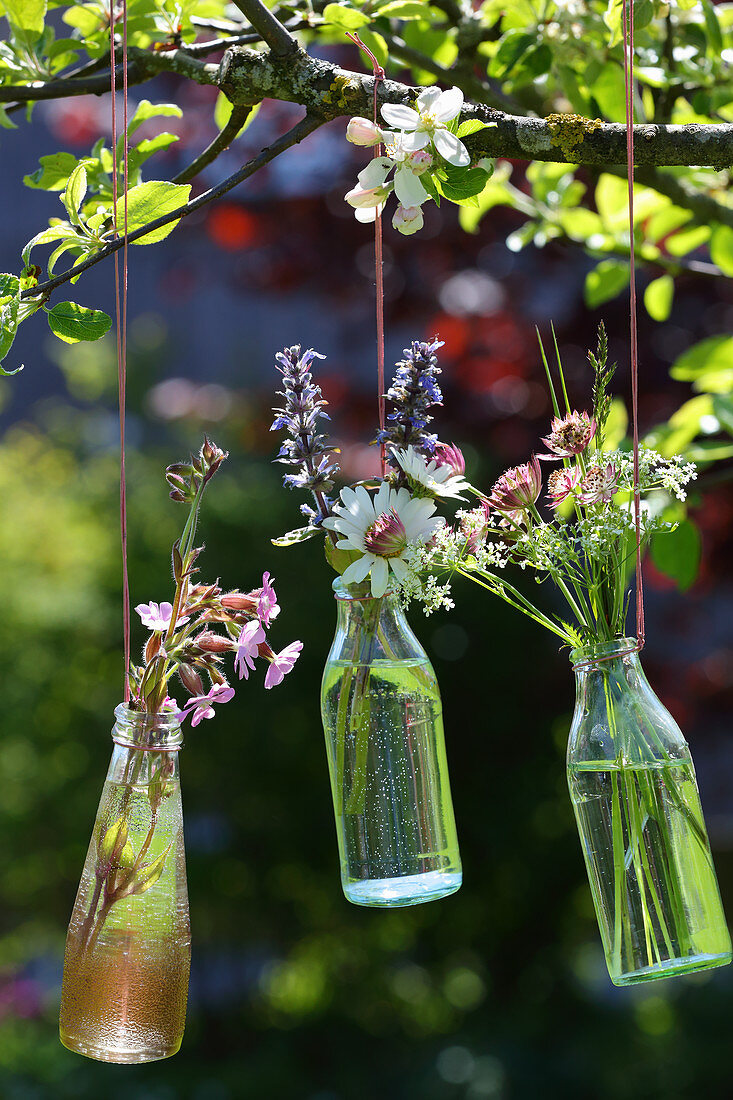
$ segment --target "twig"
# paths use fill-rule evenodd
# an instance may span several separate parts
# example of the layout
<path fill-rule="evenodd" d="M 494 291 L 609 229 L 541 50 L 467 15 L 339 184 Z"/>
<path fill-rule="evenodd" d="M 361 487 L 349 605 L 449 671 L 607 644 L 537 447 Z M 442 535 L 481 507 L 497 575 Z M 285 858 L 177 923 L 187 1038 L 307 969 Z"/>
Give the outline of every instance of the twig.
<path fill-rule="evenodd" d="M 195 177 L 230 145 L 246 122 L 249 115 L 253 109 L 253 105 L 233 107 L 229 120 L 220 132 L 203 152 L 190 164 L 173 178 L 172 183 L 179 184 L 187 182 Z"/>
<path fill-rule="evenodd" d="M 208 190 L 190 202 L 128 234 L 128 242 L 133 243 L 155 230 L 187 216 L 224 194 L 255 173 L 280 154 L 300 141 L 323 124 L 324 120 L 308 114 L 291 129 L 246 164 L 215 187 Z M 21 293 L 21 299 L 33 298 L 48 293 L 102 261 L 123 246 L 124 238 L 117 238 L 87 260 L 56 277 Z"/>
<path fill-rule="evenodd" d="M 286 28 L 260 0 L 233 0 L 235 6 L 239 8 L 269 47 L 274 57 L 281 58 L 299 50 L 298 43 Z"/>

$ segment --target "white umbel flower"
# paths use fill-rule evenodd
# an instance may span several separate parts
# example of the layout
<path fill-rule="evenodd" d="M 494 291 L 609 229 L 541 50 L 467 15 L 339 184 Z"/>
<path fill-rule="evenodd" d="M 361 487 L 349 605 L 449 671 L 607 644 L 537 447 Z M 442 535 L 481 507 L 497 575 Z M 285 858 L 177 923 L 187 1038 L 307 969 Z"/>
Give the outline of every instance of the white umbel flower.
<path fill-rule="evenodd" d="M 374 597 L 381 597 L 387 589 L 391 571 L 400 583 L 411 574 L 406 559 L 410 546 L 427 544 L 443 521 L 440 517 L 432 518 L 436 505 L 430 499 L 413 497 L 406 489 L 394 490 L 384 481 L 375 495 L 371 496 L 364 486 L 341 489 L 341 503 L 334 506 L 334 515 L 324 521 L 323 526 L 343 536 L 336 545 L 338 549 L 360 552 L 362 556 L 348 566 L 343 575 L 344 583 L 359 583 L 371 574 L 371 592 Z"/>
<path fill-rule="evenodd" d="M 428 461 L 411 445 L 404 450 L 397 450 L 393 453 L 412 486 L 419 486 L 436 496 L 466 500 L 460 493 L 470 487 L 463 475 L 456 473 L 452 467 L 433 460 Z"/>
<path fill-rule="evenodd" d="M 470 164 L 470 156 L 465 146 L 447 127 L 446 123 L 456 118 L 463 108 L 463 93 L 457 86 L 445 92 L 436 87 L 429 87 L 419 94 L 414 109 L 404 105 L 386 104 L 382 107 L 382 115 L 389 125 L 402 132 L 402 147 L 411 152 L 423 149 L 432 142 L 438 153 L 452 165 L 463 167 Z"/>

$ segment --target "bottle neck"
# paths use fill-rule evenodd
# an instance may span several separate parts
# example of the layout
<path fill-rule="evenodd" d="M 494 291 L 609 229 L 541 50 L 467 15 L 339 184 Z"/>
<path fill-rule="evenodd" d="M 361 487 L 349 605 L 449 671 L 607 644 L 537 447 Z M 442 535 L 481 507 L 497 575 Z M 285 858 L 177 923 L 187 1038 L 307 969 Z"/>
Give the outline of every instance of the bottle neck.
<path fill-rule="evenodd" d="M 164 711 L 155 714 L 134 710 L 122 702 L 115 709 L 115 724 L 112 731 L 112 740 L 119 746 L 152 752 L 175 752 L 183 745 L 183 736 L 180 719 L 177 712 Z"/>
<path fill-rule="evenodd" d="M 426 654 L 407 622 L 404 611 L 395 593 L 388 591 L 381 597 L 372 597 L 368 584 L 345 585 L 339 577 L 333 586 L 337 603 L 337 629 L 331 653 L 332 658 L 363 664 L 379 661 L 407 660 L 414 661 L 426 661 Z"/>
<path fill-rule="evenodd" d="M 599 642 L 576 648 L 571 651 L 570 658 L 577 680 L 592 672 L 599 672 L 633 668 L 640 671 L 638 643 L 635 637 L 623 637 L 607 641 Z"/>

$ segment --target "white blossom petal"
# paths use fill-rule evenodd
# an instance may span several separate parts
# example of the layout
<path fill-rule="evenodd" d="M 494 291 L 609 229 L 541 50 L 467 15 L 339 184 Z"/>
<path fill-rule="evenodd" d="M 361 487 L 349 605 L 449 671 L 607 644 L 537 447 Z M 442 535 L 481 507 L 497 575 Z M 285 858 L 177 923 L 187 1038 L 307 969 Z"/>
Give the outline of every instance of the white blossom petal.
<path fill-rule="evenodd" d="M 404 105 L 386 104 L 381 109 L 382 118 L 392 126 L 399 130 L 414 130 L 418 125 L 420 120 L 417 111 Z"/>
<path fill-rule="evenodd" d="M 412 207 L 419 206 L 429 198 L 428 194 L 417 175 L 408 167 L 398 168 L 395 174 L 394 187 L 397 198 L 406 207 Z"/>
<path fill-rule="evenodd" d="M 454 87 L 449 90 L 442 92 L 434 102 L 430 112 L 435 119 L 440 122 L 447 122 L 455 118 L 460 112 L 463 106 L 464 98 L 463 93 L 458 87 Z"/>
<path fill-rule="evenodd" d="M 363 224 L 372 224 L 376 219 L 377 213 L 381 213 L 384 207 L 384 202 L 379 207 L 361 208 L 354 209 L 355 220 Z"/>
<path fill-rule="evenodd" d="M 358 175 L 358 180 L 363 188 L 381 187 L 384 183 L 389 172 L 394 166 L 392 160 L 387 157 L 375 157 L 369 163 Z"/>
<path fill-rule="evenodd" d="M 428 112 L 432 113 L 432 107 L 441 96 L 443 94 L 437 86 L 432 86 L 423 90 L 417 98 L 416 103 L 417 110 L 422 114 Z"/>
<path fill-rule="evenodd" d="M 430 143 L 430 135 L 426 131 L 420 130 L 403 135 L 402 142 L 402 149 L 408 153 L 424 149 Z"/>
<path fill-rule="evenodd" d="M 463 167 L 470 165 L 470 157 L 466 148 L 460 140 L 446 129 L 437 129 L 434 135 L 434 142 L 437 150 L 444 159 L 454 166 Z"/>

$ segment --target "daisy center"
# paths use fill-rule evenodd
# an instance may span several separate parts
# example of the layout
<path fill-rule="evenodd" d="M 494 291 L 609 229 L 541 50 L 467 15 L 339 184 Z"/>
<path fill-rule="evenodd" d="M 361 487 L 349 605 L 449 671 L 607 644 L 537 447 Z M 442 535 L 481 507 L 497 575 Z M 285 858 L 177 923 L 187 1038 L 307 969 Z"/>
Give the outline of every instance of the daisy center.
<path fill-rule="evenodd" d="M 399 556 L 407 546 L 407 535 L 405 527 L 400 517 L 394 508 L 389 512 L 382 513 L 367 530 L 364 535 L 364 546 L 367 551 L 380 557 L 389 558 Z"/>

